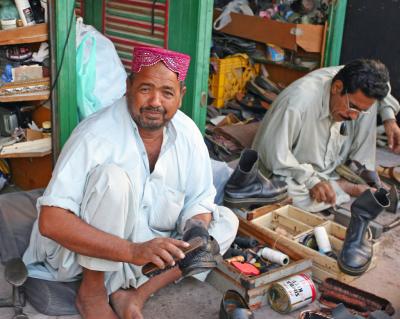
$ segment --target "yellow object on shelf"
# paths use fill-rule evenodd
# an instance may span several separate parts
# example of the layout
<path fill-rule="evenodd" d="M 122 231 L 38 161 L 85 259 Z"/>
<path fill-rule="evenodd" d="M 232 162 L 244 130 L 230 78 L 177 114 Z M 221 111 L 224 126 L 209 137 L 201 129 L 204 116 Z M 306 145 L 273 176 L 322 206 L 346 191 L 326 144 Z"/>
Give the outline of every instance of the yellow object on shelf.
<path fill-rule="evenodd" d="M 211 58 L 210 61 L 214 68 L 215 72 L 209 75 L 209 89 L 211 94 L 214 99 L 213 105 L 218 108 L 222 108 L 227 101 L 235 97 L 235 94 L 239 92 L 244 94 L 246 82 L 259 73 L 260 66 L 257 64 L 252 65 L 249 60 L 249 57 L 245 54 L 238 54 L 229 56 L 222 59 L 216 58 Z"/>

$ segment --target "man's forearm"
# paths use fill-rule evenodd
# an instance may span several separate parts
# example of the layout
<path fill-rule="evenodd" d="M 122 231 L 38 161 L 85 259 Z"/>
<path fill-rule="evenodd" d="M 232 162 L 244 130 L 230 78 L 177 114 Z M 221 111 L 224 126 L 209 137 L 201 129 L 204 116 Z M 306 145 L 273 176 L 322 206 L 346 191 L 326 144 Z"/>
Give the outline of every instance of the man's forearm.
<path fill-rule="evenodd" d="M 64 247 L 72 251 L 82 255 L 116 261 L 128 262 L 131 263 L 135 250 L 135 244 L 126 240 L 100 230 L 88 224 L 77 216 L 67 210 L 58 207 L 42 206 L 41 213 L 39 219 L 39 229 L 42 235 L 55 241 Z"/>

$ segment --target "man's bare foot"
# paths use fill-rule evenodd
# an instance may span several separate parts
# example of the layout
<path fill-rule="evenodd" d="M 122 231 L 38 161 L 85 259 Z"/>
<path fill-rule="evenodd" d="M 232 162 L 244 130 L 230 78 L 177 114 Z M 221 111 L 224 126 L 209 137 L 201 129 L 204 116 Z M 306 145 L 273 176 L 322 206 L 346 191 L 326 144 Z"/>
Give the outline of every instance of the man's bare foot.
<path fill-rule="evenodd" d="M 135 288 L 131 288 L 127 289 L 120 289 L 112 294 L 111 294 L 110 298 L 110 302 L 113 308 L 118 315 L 122 319 L 143 319 L 142 311 L 145 301 L 140 295 Z"/>
<path fill-rule="evenodd" d="M 99 294 L 95 295 L 93 293 L 87 294 L 80 289 L 77 296 L 76 301 L 76 305 L 83 319 L 96 319 L 100 318 L 109 319 L 118 319 L 117 315 L 114 312 L 109 304 L 106 291 L 102 292 L 96 292 Z"/>

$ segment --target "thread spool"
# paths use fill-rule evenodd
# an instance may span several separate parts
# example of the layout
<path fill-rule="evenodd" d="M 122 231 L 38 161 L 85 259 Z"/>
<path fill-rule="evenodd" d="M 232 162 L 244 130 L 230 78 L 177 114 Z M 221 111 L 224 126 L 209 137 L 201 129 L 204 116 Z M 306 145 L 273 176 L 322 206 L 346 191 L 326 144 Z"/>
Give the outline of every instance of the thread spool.
<path fill-rule="evenodd" d="M 272 284 L 267 293 L 267 297 L 272 309 L 280 313 L 287 313 L 300 308 L 314 301 L 317 294 L 315 285 L 308 274 L 300 274 Z"/>
<path fill-rule="evenodd" d="M 328 235 L 326 230 L 325 227 L 321 226 L 318 226 L 314 228 L 314 233 L 316 240 L 318 246 L 319 252 L 325 254 L 331 252 L 332 250 Z"/>
<path fill-rule="evenodd" d="M 261 256 L 266 259 L 274 263 L 284 266 L 288 264 L 290 260 L 288 256 L 279 251 L 271 249 L 267 247 L 265 247 L 259 251 L 259 256 Z"/>
<path fill-rule="evenodd" d="M 33 11 L 28 0 L 15 0 L 15 3 L 21 19 L 23 23 L 24 26 L 34 25 L 35 23 L 33 12 Z"/>

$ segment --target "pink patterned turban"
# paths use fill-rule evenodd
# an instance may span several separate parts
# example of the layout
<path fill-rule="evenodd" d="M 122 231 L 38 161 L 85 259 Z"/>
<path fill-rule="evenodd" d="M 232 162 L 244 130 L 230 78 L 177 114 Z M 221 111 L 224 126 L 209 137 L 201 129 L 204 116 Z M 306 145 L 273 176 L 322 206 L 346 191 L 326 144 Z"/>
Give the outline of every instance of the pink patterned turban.
<path fill-rule="evenodd" d="M 189 67 L 190 61 L 190 56 L 182 53 L 172 51 L 157 47 L 142 46 L 138 46 L 134 48 L 133 55 L 132 68 L 132 72 L 137 73 L 140 71 L 143 66 L 150 66 L 154 65 L 160 61 L 162 61 L 167 68 L 174 72 L 178 74 L 178 81 L 184 81 Z"/>

